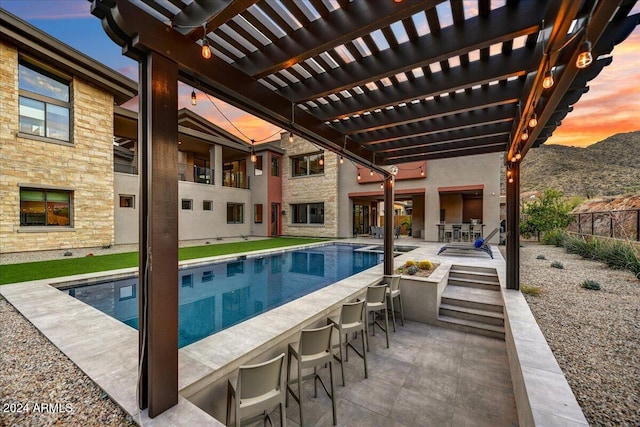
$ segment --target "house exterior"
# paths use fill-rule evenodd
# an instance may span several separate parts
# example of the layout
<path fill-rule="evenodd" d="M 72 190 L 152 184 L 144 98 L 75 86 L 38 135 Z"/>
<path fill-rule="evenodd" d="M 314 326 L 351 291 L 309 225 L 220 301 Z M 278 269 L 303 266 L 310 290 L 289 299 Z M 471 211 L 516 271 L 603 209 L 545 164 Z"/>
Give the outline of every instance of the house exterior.
<path fill-rule="evenodd" d="M 7 252 L 107 245 L 114 242 L 115 224 L 112 206 L 114 189 L 113 166 L 113 105 L 123 103 L 137 93 L 136 83 L 54 39 L 12 15 L 0 10 L 0 153 L 0 252 Z"/>
<path fill-rule="evenodd" d="M 139 196 L 137 114 L 119 106 L 136 95 L 137 83 L 63 44 L 16 17 L 0 10 L 0 78 L 2 83 L 0 121 L 0 253 L 138 243 L 139 228 Z M 186 108 L 178 112 L 178 154 L 179 240 L 213 240 L 241 236 L 306 236 L 338 238 L 366 235 L 385 222 L 380 176 L 286 131 L 279 140 L 253 147 Z M 397 165 L 394 187 L 394 225 L 411 232 L 413 238 L 435 241 L 441 238 L 441 224 L 481 222 L 487 232 L 498 226 L 501 154 L 480 155 Z"/>

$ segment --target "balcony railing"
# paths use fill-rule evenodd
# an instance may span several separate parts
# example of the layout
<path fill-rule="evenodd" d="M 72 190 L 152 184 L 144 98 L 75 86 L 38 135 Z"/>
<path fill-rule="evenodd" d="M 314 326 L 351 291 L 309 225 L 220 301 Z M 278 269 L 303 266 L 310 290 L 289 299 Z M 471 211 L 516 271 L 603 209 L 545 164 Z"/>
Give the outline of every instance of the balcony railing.
<path fill-rule="evenodd" d="M 137 175 L 137 167 L 134 165 L 122 164 L 114 163 L 114 172 L 116 172 L 128 174 L 132 174 Z"/>
<path fill-rule="evenodd" d="M 214 185 L 214 170 L 212 169 L 195 165 L 192 165 L 193 173 L 188 175 L 187 171 L 189 170 L 189 165 L 182 163 L 178 163 L 178 180 L 183 181 Z"/>

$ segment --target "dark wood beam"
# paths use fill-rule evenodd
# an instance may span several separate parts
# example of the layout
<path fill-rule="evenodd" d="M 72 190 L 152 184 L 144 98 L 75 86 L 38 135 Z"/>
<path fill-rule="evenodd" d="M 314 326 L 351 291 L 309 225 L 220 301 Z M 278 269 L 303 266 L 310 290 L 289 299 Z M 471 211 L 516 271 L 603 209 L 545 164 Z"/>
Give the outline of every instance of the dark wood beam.
<path fill-rule="evenodd" d="M 507 209 L 506 226 L 506 285 L 507 289 L 519 290 L 519 280 L 520 276 L 519 272 L 520 246 L 520 181 L 520 163 L 514 163 L 507 171 L 506 194 Z M 508 182 L 511 178 L 514 182 Z"/>
<path fill-rule="evenodd" d="M 181 12 L 172 19 L 172 24 L 181 33 L 187 35 L 193 40 L 199 40 L 202 36 L 202 31 L 201 27 L 206 23 L 206 31 L 207 33 L 216 29 L 257 2 L 259 0 L 236 0 L 232 1 L 224 0 L 200 0 L 195 1 L 183 8 Z"/>
<path fill-rule="evenodd" d="M 278 91 L 287 98 L 299 103 L 312 100 L 358 86 L 419 67 L 445 60 L 480 48 L 507 41 L 520 36 L 535 33 L 538 29 L 543 16 L 542 10 L 536 2 L 525 2 L 519 9 L 503 7 L 492 12 L 490 17 L 484 18 L 478 16 L 467 20 L 463 26 L 454 25 L 443 29 L 438 35 L 427 34 L 409 43 L 404 43 L 395 47 L 361 59 L 318 75 L 314 79 L 293 84 Z"/>
<path fill-rule="evenodd" d="M 394 224 L 394 180 L 392 176 L 388 176 L 384 178 L 384 208 L 385 212 L 384 229 L 383 237 L 384 241 L 384 246 L 383 273 L 386 275 L 392 275 L 394 271 L 394 248 L 393 250 L 394 236 L 393 230 Z"/>
<path fill-rule="evenodd" d="M 386 87 L 343 100 L 339 102 L 334 102 L 311 109 L 310 112 L 321 121 L 339 119 L 385 107 L 437 95 L 508 78 L 509 77 L 526 75 L 531 66 L 531 51 L 525 47 L 513 52 L 511 56 L 507 57 L 499 55 L 491 57 L 484 61 L 471 62 L 467 68 L 457 67 L 447 72 L 439 72 L 423 78 L 402 82 L 395 86 Z"/>
<path fill-rule="evenodd" d="M 284 129 L 292 131 L 319 146 L 335 152 L 343 152 L 343 156 L 357 163 L 372 165 L 373 159 L 372 152 L 348 140 L 344 150 L 344 135 L 328 126 L 322 121 L 299 109 L 292 125 L 291 102 L 278 95 L 252 78 L 241 73 L 234 67 L 221 60 L 215 59 L 207 60 L 201 57 L 199 45 L 149 15 L 127 0 L 116 0 L 115 4 L 110 0 L 94 0 L 91 12 L 103 20 L 103 26 L 114 41 L 122 46 L 124 54 L 138 60 L 148 52 L 171 52 L 172 59 L 178 64 L 180 80 L 209 93 L 226 102 Z M 386 170 L 374 166 L 375 170 L 383 175 L 389 174 Z"/>
<path fill-rule="evenodd" d="M 439 132 L 435 134 L 410 138 L 406 138 L 378 144 L 367 146 L 368 148 L 377 152 L 388 152 L 400 150 L 404 150 L 408 148 L 414 148 L 436 143 L 446 143 L 454 141 L 471 140 L 478 138 L 482 138 L 491 135 L 501 134 L 508 131 L 510 127 L 509 121 L 495 124 L 477 126 L 475 127 L 456 130 Z"/>
<path fill-rule="evenodd" d="M 500 153 L 504 152 L 504 148 L 507 141 L 506 137 L 501 141 L 496 143 L 479 145 L 472 148 L 468 147 L 434 152 L 422 152 L 419 154 L 396 157 L 387 157 L 383 158 L 380 164 L 385 165 L 402 164 L 412 162 L 434 160 L 484 154 L 493 153 Z"/>
<path fill-rule="evenodd" d="M 412 145 L 399 146 L 394 148 L 381 150 L 376 150 L 376 157 L 385 158 L 393 157 L 397 158 L 406 155 L 415 155 L 424 152 L 431 152 L 456 149 L 472 148 L 477 145 L 482 145 L 508 141 L 508 129 L 505 131 L 504 125 L 502 129 L 494 129 L 497 131 L 490 133 L 473 135 L 471 132 L 461 132 L 457 133 L 453 132 L 444 139 L 434 139 L 421 141 Z"/>
<path fill-rule="evenodd" d="M 522 89 L 522 81 L 514 80 L 502 85 L 493 85 L 474 90 L 469 93 L 457 93 L 447 97 L 414 103 L 408 103 L 405 107 L 388 110 L 383 110 L 378 113 L 366 114 L 359 117 L 330 123 L 332 127 L 339 131 L 350 135 L 369 132 L 386 128 L 410 123 L 426 119 L 433 119 L 466 112 L 484 108 L 490 108 L 515 103 Z"/>
<path fill-rule="evenodd" d="M 317 55 L 332 48 L 351 41 L 359 37 L 365 36 L 378 29 L 388 26 L 397 21 L 407 18 L 416 13 L 434 7 L 445 0 L 406 0 L 399 4 L 388 0 L 370 0 L 350 3 L 347 8 L 340 8 L 326 15 L 324 19 L 317 20 L 299 29 L 238 61 L 236 65 L 247 74 L 257 78 L 261 78 Z"/>
<path fill-rule="evenodd" d="M 444 131 L 450 131 L 512 121 L 514 118 L 514 109 L 502 106 L 489 109 L 475 110 L 470 112 L 442 117 L 434 119 L 429 119 L 395 127 L 391 127 L 376 131 L 370 132 L 365 134 L 361 133 L 352 136 L 354 141 L 368 146 L 374 150 L 378 144 L 404 139 L 421 137 L 429 135 L 438 134 Z"/>

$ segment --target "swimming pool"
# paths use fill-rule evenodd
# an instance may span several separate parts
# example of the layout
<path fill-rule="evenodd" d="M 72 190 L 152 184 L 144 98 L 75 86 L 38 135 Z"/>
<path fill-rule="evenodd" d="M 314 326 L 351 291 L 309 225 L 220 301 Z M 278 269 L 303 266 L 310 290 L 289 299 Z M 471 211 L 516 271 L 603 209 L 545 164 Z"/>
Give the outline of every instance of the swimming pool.
<path fill-rule="evenodd" d="M 254 257 L 240 258 L 236 260 L 180 269 L 178 278 L 179 294 L 179 347 L 185 346 L 224 329 L 369 268 L 382 262 L 382 254 L 356 251 L 360 246 L 340 244 L 330 244 L 306 249 Z M 132 277 L 115 280 L 108 280 L 85 286 L 61 287 L 64 292 L 137 329 L 138 325 L 138 277 Z"/>

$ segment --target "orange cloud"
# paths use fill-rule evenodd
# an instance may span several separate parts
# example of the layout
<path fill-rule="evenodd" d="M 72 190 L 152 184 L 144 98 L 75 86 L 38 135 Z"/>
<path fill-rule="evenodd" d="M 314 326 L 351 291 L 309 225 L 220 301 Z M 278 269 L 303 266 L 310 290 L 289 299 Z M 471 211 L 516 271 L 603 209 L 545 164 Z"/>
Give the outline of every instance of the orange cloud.
<path fill-rule="evenodd" d="M 640 52 L 640 29 L 636 28 L 630 36 L 612 52 L 613 60 L 612 64 L 604 68 L 596 78 L 588 83 L 590 88 L 589 92 L 584 94 L 554 133 L 547 143 L 575 146 L 588 146 L 617 133 L 627 132 L 640 129 L 637 119 L 640 115 L 640 67 L 638 67 L 638 52 Z"/>

